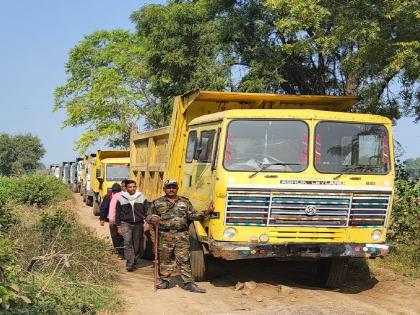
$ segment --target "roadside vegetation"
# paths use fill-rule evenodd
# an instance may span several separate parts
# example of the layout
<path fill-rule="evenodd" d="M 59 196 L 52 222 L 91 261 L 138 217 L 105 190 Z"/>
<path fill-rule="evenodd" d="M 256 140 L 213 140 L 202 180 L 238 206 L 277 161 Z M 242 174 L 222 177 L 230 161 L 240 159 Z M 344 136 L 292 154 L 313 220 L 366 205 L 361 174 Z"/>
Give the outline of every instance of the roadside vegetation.
<path fill-rule="evenodd" d="M 54 177 L 40 175 L 30 175 L 21 177 L 0 178 L 0 313 L 11 314 L 94 314 L 102 308 L 113 312 L 120 302 L 112 288 L 116 274 L 111 259 L 111 252 L 107 243 L 93 236 L 89 230 L 78 223 L 68 203 L 71 196 L 68 187 Z"/>

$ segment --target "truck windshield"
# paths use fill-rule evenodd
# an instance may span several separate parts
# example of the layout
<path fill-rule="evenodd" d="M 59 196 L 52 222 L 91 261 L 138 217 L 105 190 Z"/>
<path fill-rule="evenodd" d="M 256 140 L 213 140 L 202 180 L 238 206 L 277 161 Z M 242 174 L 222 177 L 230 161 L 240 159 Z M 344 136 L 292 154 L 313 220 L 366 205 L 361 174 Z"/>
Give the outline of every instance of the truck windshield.
<path fill-rule="evenodd" d="M 315 151 L 315 166 L 318 171 L 324 173 L 386 173 L 390 170 L 389 141 L 387 130 L 383 125 L 373 124 L 333 122 L 319 122 L 316 128 Z"/>
<path fill-rule="evenodd" d="M 234 120 L 229 125 L 225 148 L 224 161 L 224 166 L 227 170 L 236 171 L 244 171 L 291 172 L 299 172 L 304 170 L 307 164 L 308 144 L 308 126 L 303 121 L 269 120 Z"/>
<path fill-rule="evenodd" d="M 129 178 L 129 165 L 127 164 L 108 164 L 106 167 L 106 180 L 109 181 L 118 181 Z"/>

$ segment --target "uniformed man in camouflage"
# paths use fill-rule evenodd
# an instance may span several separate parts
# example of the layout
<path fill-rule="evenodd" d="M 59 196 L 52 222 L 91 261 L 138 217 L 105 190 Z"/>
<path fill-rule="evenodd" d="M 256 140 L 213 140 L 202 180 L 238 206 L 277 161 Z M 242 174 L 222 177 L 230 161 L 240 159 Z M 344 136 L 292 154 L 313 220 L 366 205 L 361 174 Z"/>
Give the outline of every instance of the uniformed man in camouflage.
<path fill-rule="evenodd" d="M 159 224 L 159 240 L 158 244 L 159 258 L 159 282 L 157 286 L 158 289 L 166 289 L 170 287 L 169 279 L 173 270 L 174 263 L 173 256 L 181 273 L 182 280 L 184 281 L 184 289 L 198 293 L 204 293 L 207 291 L 199 287 L 195 284 L 192 276 L 190 261 L 190 248 L 188 228 L 189 223 L 195 220 L 202 220 L 209 216 L 213 211 L 213 206 L 211 203 L 206 211 L 200 212 L 195 210 L 188 198 L 177 195 L 178 185 L 176 180 L 167 180 L 164 184 L 164 188 L 165 196 L 159 198 L 152 202 L 147 219 L 149 223 L 156 225 Z"/>

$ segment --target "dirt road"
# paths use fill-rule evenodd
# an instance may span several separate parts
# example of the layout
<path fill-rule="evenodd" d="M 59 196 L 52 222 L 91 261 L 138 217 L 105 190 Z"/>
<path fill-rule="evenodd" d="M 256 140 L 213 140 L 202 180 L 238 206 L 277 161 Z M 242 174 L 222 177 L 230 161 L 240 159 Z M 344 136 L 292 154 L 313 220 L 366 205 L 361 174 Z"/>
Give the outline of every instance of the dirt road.
<path fill-rule="evenodd" d="M 371 275 L 367 272 L 357 272 L 358 279 L 349 279 L 345 287 L 339 291 L 327 290 L 314 286 L 314 267 L 310 262 L 302 263 L 281 262 L 273 260 L 227 261 L 212 259 L 210 263 L 210 280 L 199 285 L 207 289 L 207 294 L 197 294 L 188 292 L 177 286 L 168 290 L 153 291 L 153 267 L 151 262 L 145 260 L 142 267 L 131 273 L 125 272 L 125 262 L 115 259 L 121 271 L 119 289 L 126 300 L 126 307 L 122 313 L 127 315 L 140 314 L 260 314 L 268 315 L 273 314 L 420 314 L 420 281 L 407 280 L 384 270 L 376 275 Z M 92 213 L 92 208 L 85 206 L 79 196 L 75 194 L 75 206 L 81 222 L 95 230 L 99 236 L 108 238 L 108 226 L 100 227 L 98 220 Z M 235 291 L 236 282 L 247 282 L 251 288 L 256 284 L 256 288 Z M 353 269 L 367 267 L 361 264 L 352 267 Z"/>

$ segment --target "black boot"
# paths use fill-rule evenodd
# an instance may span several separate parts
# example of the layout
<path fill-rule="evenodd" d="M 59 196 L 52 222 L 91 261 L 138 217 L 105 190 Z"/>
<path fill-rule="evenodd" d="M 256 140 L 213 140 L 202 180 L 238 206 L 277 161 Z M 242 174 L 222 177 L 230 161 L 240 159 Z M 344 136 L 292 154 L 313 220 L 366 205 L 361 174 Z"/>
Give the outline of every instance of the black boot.
<path fill-rule="evenodd" d="M 206 290 L 197 286 L 194 282 L 190 282 L 186 284 L 185 283 L 184 289 L 195 293 L 206 293 Z"/>
<path fill-rule="evenodd" d="M 170 282 L 167 280 L 159 279 L 159 281 L 156 287 L 158 289 L 168 289 L 170 285 Z"/>

